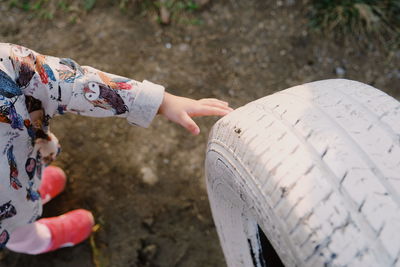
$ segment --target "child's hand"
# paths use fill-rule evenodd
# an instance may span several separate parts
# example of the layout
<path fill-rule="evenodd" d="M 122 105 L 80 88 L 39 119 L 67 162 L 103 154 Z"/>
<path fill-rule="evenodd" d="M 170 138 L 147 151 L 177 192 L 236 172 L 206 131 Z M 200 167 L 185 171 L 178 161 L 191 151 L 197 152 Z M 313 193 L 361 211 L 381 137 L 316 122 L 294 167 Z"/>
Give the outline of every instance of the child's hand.
<path fill-rule="evenodd" d="M 165 93 L 163 101 L 159 109 L 158 113 L 163 115 L 172 121 L 179 124 L 185 128 L 194 135 L 198 135 L 200 132 L 198 125 L 190 117 L 205 116 L 210 116 L 214 115 L 219 116 L 223 116 L 227 114 L 233 110 L 233 109 L 229 107 L 227 102 L 212 98 L 208 98 L 197 100 L 177 96 L 167 93 Z"/>

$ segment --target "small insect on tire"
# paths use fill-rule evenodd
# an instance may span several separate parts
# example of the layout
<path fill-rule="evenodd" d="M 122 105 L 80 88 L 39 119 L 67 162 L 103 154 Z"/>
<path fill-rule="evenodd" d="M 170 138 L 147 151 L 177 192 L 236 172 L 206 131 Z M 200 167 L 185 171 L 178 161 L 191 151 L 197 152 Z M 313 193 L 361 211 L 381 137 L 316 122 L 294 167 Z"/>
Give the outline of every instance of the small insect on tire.
<path fill-rule="evenodd" d="M 316 266 L 400 266 L 400 103 L 395 99 L 368 85 L 350 80 L 334 79 L 310 83 L 290 88 L 252 102 L 236 110 L 218 121 L 211 130 L 206 155 L 206 175 L 207 187 L 212 213 L 226 261 L 228 266 Z"/>

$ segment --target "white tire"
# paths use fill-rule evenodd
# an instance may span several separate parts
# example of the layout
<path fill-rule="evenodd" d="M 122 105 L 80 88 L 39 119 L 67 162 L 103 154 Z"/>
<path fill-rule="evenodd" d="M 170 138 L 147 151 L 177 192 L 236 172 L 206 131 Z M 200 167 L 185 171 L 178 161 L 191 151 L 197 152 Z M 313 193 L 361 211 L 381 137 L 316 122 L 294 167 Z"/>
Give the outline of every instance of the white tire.
<path fill-rule="evenodd" d="M 210 134 L 206 157 L 206 172 L 207 188 L 213 216 L 225 257 L 228 266 L 274 266 L 265 255 L 271 254 L 265 248 L 262 240 L 264 233 L 285 266 L 400 266 L 400 103 L 383 92 L 365 84 L 349 80 L 336 79 L 315 82 L 294 87 L 257 100 L 237 109 L 217 122 Z"/>

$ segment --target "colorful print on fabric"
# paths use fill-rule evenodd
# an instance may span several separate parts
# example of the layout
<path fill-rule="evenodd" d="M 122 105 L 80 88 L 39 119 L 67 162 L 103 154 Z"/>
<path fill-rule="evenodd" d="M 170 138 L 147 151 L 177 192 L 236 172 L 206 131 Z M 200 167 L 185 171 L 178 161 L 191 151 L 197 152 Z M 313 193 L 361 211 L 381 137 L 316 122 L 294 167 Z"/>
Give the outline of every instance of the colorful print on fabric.
<path fill-rule="evenodd" d="M 8 117 L 9 113 L 8 110 L 8 106 L 6 105 L 2 105 L 4 106 L 0 106 L 0 122 L 4 123 L 11 124 L 11 120 Z"/>
<path fill-rule="evenodd" d="M 16 84 L 22 88 L 26 88 L 29 84 L 35 74 L 33 62 L 35 61 L 35 57 L 32 51 L 24 47 L 17 45 L 11 45 L 10 55 L 12 63 L 16 76 Z"/>
<path fill-rule="evenodd" d="M 64 58 L 60 59 L 60 64 L 64 65 L 68 67 L 73 70 L 74 70 L 75 74 L 75 79 L 77 79 L 84 75 L 85 74 L 85 70 L 76 62 L 73 60 L 69 58 Z"/>
<path fill-rule="evenodd" d="M 26 198 L 29 201 L 36 201 L 40 199 L 40 193 L 39 195 L 38 191 L 32 189 L 33 183 L 31 180 L 29 183 L 29 188 L 26 188 L 27 193 Z"/>
<path fill-rule="evenodd" d="M 56 81 L 56 79 L 52 70 L 49 65 L 45 63 L 45 56 L 43 55 L 37 55 L 36 59 L 35 68 L 40 77 L 41 80 L 43 84 L 48 84 L 49 80 L 49 78 L 54 81 Z"/>
<path fill-rule="evenodd" d="M 10 185 L 16 190 L 20 189 L 22 186 L 21 182 L 18 179 L 18 170 L 17 165 L 14 154 L 13 153 L 13 145 L 12 145 L 8 148 L 7 153 L 8 162 L 10 167 Z"/>
<path fill-rule="evenodd" d="M 11 126 L 13 129 L 17 129 L 22 131 L 24 126 L 23 120 L 20 114 L 17 113 L 15 108 L 14 103 L 11 103 L 9 107 L 9 118 L 11 122 Z"/>
<path fill-rule="evenodd" d="M 45 71 L 48 76 L 52 81 L 56 81 L 56 79 L 52 70 L 49 65 L 45 64 L 43 64 L 43 67 Z"/>
<path fill-rule="evenodd" d="M 125 78 L 121 77 L 117 77 L 111 78 L 104 73 L 100 71 L 97 74 L 101 79 L 103 83 L 104 83 L 113 89 L 128 90 L 129 90 L 133 87 L 127 82 L 129 82 L 132 80 Z"/>
<path fill-rule="evenodd" d="M 11 203 L 11 200 L 6 203 L 0 206 L 0 221 L 4 220 L 5 219 L 10 218 L 16 215 L 17 213 L 16 209 L 15 208 Z"/>
<path fill-rule="evenodd" d="M 41 179 L 42 169 L 41 155 L 40 151 L 38 151 L 36 157 L 36 173 L 39 179 Z"/>
<path fill-rule="evenodd" d="M 30 158 L 27 159 L 25 166 L 26 173 L 27 173 L 30 180 L 32 180 L 34 176 L 36 169 L 36 159 L 30 157 Z"/>
<path fill-rule="evenodd" d="M 65 113 L 67 110 L 67 105 L 58 105 L 57 110 L 60 115 L 66 114 Z"/>
<path fill-rule="evenodd" d="M 9 239 L 9 233 L 5 230 L 3 230 L 0 235 L 0 249 L 4 248 Z"/>
<path fill-rule="evenodd" d="M 99 107 L 104 109 L 113 111 L 113 113 L 117 115 L 122 114 L 128 111 L 128 109 L 124 102 L 122 98 L 117 92 L 117 91 L 107 86 L 100 83 L 93 82 L 89 82 L 83 89 L 84 95 L 85 98 L 96 107 Z"/>
<path fill-rule="evenodd" d="M 68 83 L 73 83 L 76 78 L 75 75 L 75 73 L 68 68 L 64 69 L 57 69 L 57 70 L 59 74 L 59 78 L 65 82 Z"/>
<path fill-rule="evenodd" d="M 17 79 L 17 84 L 22 88 L 26 88 L 29 84 L 33 77 L 35 73 L 28 65 L 24 64 L 20 67 L 19 71 L 19 75 Z"/>
<path fill-rule="evenodd" d="M 35 69 L 37 73 L 38 73 L 42 83 L 44 84 L 48 84 L 48 76 L 44 68 L 43 67 L 44 57 L 40 55 L 38 55 L 36 59 L 35 65 Z"/>
<path fill-rule="evenodd" d="M 20 88 L 5 72 L 0 69 L 0 95 L 10 98 L 21 95 L 23 94 L 21 89 Z"/>
<path fill-rule="evenodd" d="M 25 102 L 28 112 L 30 113 L 34 111 L 41 110 L 42 108 L 42 102 L 34 97 L 29 95 L 26 95 L 25 98 Z"/>
<path fill-rule="evenodd" d="M 24 126 L 22 117 L 16 111 L 14 104 L 18 99 L 18 96 L 14 101 L 14 102 L 7 100 L 4 101 L 3 105 L 0 106 L 0 122 L 6 123 L 10 124 L 13 129 L 23 130 L 23 126 Z"/>

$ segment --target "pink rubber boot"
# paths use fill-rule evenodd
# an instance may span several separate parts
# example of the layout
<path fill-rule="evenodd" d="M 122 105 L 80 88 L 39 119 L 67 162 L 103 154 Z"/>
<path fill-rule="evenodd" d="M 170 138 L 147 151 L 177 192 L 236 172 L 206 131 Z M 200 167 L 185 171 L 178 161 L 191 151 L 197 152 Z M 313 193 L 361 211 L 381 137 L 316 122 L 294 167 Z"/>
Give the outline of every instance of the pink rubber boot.
<path fill-rule="evenodd" d="M 44 218 L 37 221 L 38 223 L 43 224 L 47 226 L 51 233 L 51 242 L 48 249 L 42 253 L 50 252 L 63 247 L 70 247 L 82 242 L 90 236 L 94 223 L 94 219 L 92 213 L 86 210 L 82 209 L 78 209 L 66 213 L 60 216 L 48 218 Z"/>
<path fill-rule="evenodd" d="M 63 191 L 65 187 L 66 183 L 66 176 L 64 172 L 61 168 L 54 166 L 48 166 L 43 170 L 42 179 L 42 181 L 39 190 L 38 190 L 42 199 L 42 203 L 45 204 Z"/>

